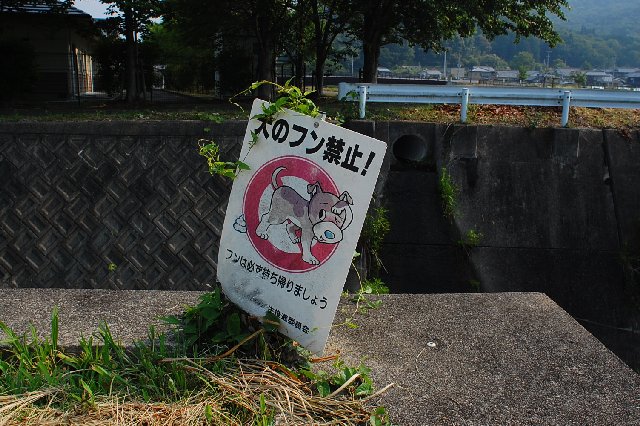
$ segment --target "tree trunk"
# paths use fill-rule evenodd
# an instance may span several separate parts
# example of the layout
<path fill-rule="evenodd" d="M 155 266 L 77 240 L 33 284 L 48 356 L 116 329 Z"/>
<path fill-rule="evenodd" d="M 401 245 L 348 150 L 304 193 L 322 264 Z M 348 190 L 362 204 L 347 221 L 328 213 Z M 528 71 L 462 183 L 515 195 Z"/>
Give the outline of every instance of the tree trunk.
<path fill-rule="evenodd" d="M 296 56 L 295 71 L 295 85 L 299 87 L 303 91 L 305 90 L 304 83 L 304 58 L 301 48 Z"/>
<path fill-rule="evenodd" d="M 259 81 L 275 82 L 275 44 L 274 39 L 271 33 L 270 23 L 266 14 L 260 14 L 257 19 L 257 33 L 259 45 L 257 72 L 257 76 Z M 272 100 L 273 88 L 270 84 L 264 84 L 257 89 L 257 96 L 264 100 Z"/>
<path fill-rule="evenodd" d="M 378 62 L 380 51 L 380 45 L 368 40 L 364 40 L 363 43 L 364 64 L 363 65 L 363 82 L 368 83 L 377 83 L 377 72 Z"/>
<path fill-rule="evenodd" d="M 368 8 L 364 11 L 363 26 L 363 35 L 362 35 L 364 63 L 363 68 L 363 82 L 368 83 L 377 83 L 377 70 L 381 47 L 383 43 L 383 39 L 395 30 L 393 22 L 397 22 L 393 18 L 397 12 L 394 10 L 397 2 L 390 0 L 381 0 L 374 2 L 372 1 L 368 3 Z"/>
<path fill-rule="evenodd" d="M 274 51 L 273 46 L 267 46 L 262 43 L 258 57 L 258 65 L 257 69 L 259 81 L 266 81 L 273 82 L 275 81 L 274 70 Z M 273 91 L 272 85 L 264 84 L 257 89 L 257 96 L 264 100 L 271 100 Z"/>
<path fill-rule="evenodd" d="M 126 9 L 124 12 L 125 26 L 126 54 L 126 98 L 127 102 L 131 103 L 135 102 L 137 95 L 136 72 L 136 56 L 134 28 L 133 18 L 131 9 Z"/>
<path fill-rule="evenodd" d="M 304 83 L 305 79 L 304 70 L 304 62 L 305 40 L 304 33 L 306 21 L 306 15 L 305 11 L 308 7 L 307 2 L 299 0 L 297 3 L 297 17 L 296 21 L 298 26 L 297 31 L 297 51 L 295 54 L 295 75 L 294 84 L 304 92 L 305 90 Z"/>
<path fill-rule="evenodd" d="M 318 97 L 323 95 L 324 77 L 324 68 L 326 61 L 326 55 L 321 54 L 316 51 L 316 62 L 315 66 L 316 84 L 316 96 Z"/>

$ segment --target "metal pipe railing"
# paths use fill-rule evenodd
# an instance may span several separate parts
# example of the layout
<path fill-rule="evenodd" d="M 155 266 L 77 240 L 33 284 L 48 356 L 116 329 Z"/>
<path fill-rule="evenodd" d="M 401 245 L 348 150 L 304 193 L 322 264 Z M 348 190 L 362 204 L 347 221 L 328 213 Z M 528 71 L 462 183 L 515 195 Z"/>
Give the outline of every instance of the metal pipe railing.
<path fill-rule="evenodd" d="M 485 104 L 535 106 L 562 106 L 562 113 L 561 124 L 565 128 L 568 124 L 570 106 L 611 108 L 640 109 L 640 92 L 628 91 L 608 91 L 584 89 L 575 89 L 571 90 L 539 88 L 483 87 L 461 88 L 454 86 L 431 86 L 404 84 L 400 85 L 384 84 L 361 84 L 339 83 L 338 99 L 356 100 L 354 96 L 349 98 L 348 93 L 356 93 L 359 104 L 359 112 L 360 118 L 366 118 L 366 102 L 411 103 L 461 103 L 460 121 L 464 123 L 467 119 L 468 104 Z"/>

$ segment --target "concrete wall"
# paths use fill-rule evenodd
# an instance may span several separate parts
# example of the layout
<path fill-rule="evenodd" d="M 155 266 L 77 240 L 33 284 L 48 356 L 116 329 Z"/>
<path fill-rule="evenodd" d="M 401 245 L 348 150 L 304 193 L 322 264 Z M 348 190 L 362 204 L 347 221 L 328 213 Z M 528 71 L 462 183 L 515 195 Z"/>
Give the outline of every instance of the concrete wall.
<path fill-rule="evenodd" d="M 543 291 L 605 341 L 609 339 L 640 360 L 640 283 L 620 259 L 623 252 L 640 253 L 640 139 L 638 132 L 620 133 L 612 130 L 538 129 L 397 122 L 353 122 L 351 128 L 389 142 L 389 149 L 376 190 L 379 202 L 388 207 L 392 230 L 384 245 L 382 257 L 386 271 L 384 278 L 393 292 L 422 293 L 473 291 Z M 197 152 L 198 138 L 208 135 L 224 146 L 226 159 L 237 156 L 246 123 L 232 122 L 215 125 L 205 122 L 109 123 L 0 123 L 0 287 L 53 287 L 204 290 L 214 280 L 218 241 L 230 183 L 208 174 Z M 451 219 L 444 216 L 438 192 L 438 174 L 445 166 L 458 189 L 456 215 Z M 457 242 L 471 229 L 483 235 L 477 248 L 464 248 Z"/>
<path fill-rule="evenodd" d="M 213 126 L 208 122 L 101 123 L 62 123 L 0 124 L 0 287 L 41 287 L 206 290 L 214 279 L 217 259 L 217 246 L 230 186 L 229 181 L 208 175 L 204 161 L 197 153 L 198 139 L 204 136 L 214 138 L 223 148 L 227 157 L 237 156 L 246 123 L 234 122 Z"/>
<path fill-rule="evenodd" d="M 640 140 L 638 133 L 577 129 L 525 129 L 512 127 L 444 125 L 413 123 L 360 123 L 361 129 L 390 142 L 390 154 L 385 168 L 383 202 L 389 208 L 393 231 L 385 243 L 383 258 L 388 271 L 386 279 L 393 291 L 423 293 L 471 290 L 478 286 L 482 292 L 543 291 L 599 337 L 617 348 L 620 355 L 640 366 L 640 282 L 621 258 L 625 252 L 640 256 Z M 437 187 L 438 173 L 445 167 L 458 190 L 456 213 L 452 221 L 444 218 Z M 465 249 L 457 243 L 471 229 L 483 235 L 477 247 Z"/>

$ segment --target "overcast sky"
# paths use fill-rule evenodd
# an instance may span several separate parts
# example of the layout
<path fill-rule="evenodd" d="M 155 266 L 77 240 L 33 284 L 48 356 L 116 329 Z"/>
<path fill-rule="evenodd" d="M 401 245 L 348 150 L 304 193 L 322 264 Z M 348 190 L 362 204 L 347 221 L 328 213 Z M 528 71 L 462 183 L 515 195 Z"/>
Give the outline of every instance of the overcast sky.
<path fill-rule="evenodd" d="M 98 0 L 75 0 L 74 5 L 77 8 L 90 15 L 94 18 L 105 18 L 109 15 L 106 15 L 107 5 L 103 4 Z"/>

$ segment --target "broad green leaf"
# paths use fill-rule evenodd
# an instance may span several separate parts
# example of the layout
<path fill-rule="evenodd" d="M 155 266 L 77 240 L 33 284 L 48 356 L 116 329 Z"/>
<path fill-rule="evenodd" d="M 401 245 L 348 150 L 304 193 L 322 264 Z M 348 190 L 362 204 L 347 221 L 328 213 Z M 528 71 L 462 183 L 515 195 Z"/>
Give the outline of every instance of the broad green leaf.
<path fill-rule="evenodd" d="M 321 397 L 325 397 L 327 396 L 331 393 L 331 389 L 329 383 L 325 381 L 322 381 L 317 383 L 317 389 Z"/>
<path fill-rule="evenodd" d="M 245 163 L 241 161 L 237 161 L 236 164 L 237 168 L 240 170 L 250 170 L 250 167 Z"/>
<path fill-rule="evenodd" d="M 227 320 L 227 331 L 228 335 L 234 338 L 240 335 L 242 331 L 241 328 L 241 322 L 240 317 L 238 313 L 233 313 Z"/>
<path fill-rule="evenodd" d="M 208 423 L 212 423 L 213 421 L 213 412 L 212 408 L 208 403 L 205 407 L 205 416 L 206 420 Z"/>

